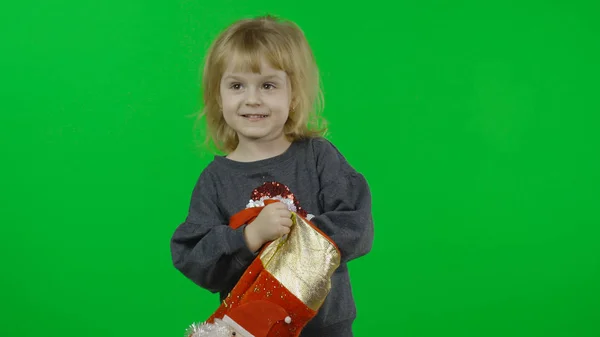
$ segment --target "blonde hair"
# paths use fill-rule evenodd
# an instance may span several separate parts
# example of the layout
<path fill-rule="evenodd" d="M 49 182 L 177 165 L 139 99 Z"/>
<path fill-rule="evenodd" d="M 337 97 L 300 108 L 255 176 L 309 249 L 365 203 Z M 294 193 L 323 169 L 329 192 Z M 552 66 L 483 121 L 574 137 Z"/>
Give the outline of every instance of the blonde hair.
<path fill-rule="evenodd" d="M 272 67 L 286 72 L 290 81 L 292 97 L 289 116 L 284 127 L 285 136 L 291 141 L 309 137 L 322 136 L 326 133 L 326 122 L 320 115 L 323 105 L 323 97 L 318 69 L 314 56 L 302 30 L 293 22 L 280 20 L 270 15 L 251 19 L 239 20 L 231 25 L 219 35 L 209 48 L 204 65 L 202 84 L 204 106 L 198 120 L 205 116 L 206 122 L 206 145 L 218 151 L 228 153 L 234 150 L 238 144 L 238 137 L 235 131 L 226 124 L 221 108 L 220 85 L 223 74 L 230 62 L 235 62 L 233 71 L 251 71 L 258 74 L 263 57 Z"/>

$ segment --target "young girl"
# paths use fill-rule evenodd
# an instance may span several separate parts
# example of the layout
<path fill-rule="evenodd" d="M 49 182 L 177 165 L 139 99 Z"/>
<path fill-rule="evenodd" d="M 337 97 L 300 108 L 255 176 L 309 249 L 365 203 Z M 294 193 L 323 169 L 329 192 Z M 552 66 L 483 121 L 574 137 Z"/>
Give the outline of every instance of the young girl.
<path fill-rule="evenodd" d="M 174 266 L 195 283 L 212 292 L 219 292 L 222 302 L 264 244 L 288 233 L 292 224 L 289 206 L 280 202 L 267 205 L 254 221 L 235 230 L 228 226 L 230 217 L 246 207 L 255 188 L 266 182 L 277 182 L 286 186 L 314 224 L 335 242 L 341 253 L 341 264 L 332 277 L 331 291 L 317 314 L 303 329 L 301 336 L 352 336 L 352 327 L 356 312 L 346 263 L 369 252 L 373 242 L 373 228 L 370 190 L 364 177 L 353 169 L 338 150 L 323 135 L 324 130 L 317 127 L 316 120 L 320 96 L 319 74 L 312 52 L 302 31 L 292 22 L 282 22 L 270 16 L 238 21 L 225 30 L 209 48 L 203 75 L 204 114 L 209 141 L 227 156 L 217 156 L 202 172 L 194 188 L 187 218 L 176 230 L 170 243 Z"/>

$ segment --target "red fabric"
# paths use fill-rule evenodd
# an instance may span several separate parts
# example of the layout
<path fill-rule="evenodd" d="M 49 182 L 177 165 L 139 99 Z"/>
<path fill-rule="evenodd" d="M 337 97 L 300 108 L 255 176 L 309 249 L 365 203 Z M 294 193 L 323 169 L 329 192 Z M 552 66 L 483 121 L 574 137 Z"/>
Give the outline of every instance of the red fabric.
<path fill-rule="evenodd" d="M 273 303 L 283 308 L 291 319 L 289 324 L 283 321 L 279 321 L 274 324 L 267 334 L 257 334 L 256 337 L 270 337 L 274 336 L 289 337 L 297 337 L 305 325 L 315 316 L 317 312 L 309 308 L 294 295 L 287 290 L 278 280 L 265 270 L 261 260 L 257 257 L 246 270 L 236 285 L 225 300 L 221 304 L 214 314 L 206 322 L 213 323 L 215 318 L 223 318 L 226 314 L 234 312 L 240 305 L 254 302 L 259 306 L 266 301 Z M 245 209 L 231 217 L 229 225 L 234 229 L 253 221 L 264 207 L 255 207 Z M 249 332 L 260 331 L 260 324 L 253 324 L 249 322 L 239 323 Z M 265 200 L 265 206 L 278 201 L 274 200 Z M 266 247 L 272 242 L 268 242 L 261 251 Z"/>
<path fill-rule="evenodd" d="M 242 303 L 234 309 L 229 311 L 226 315 L 230 318 L 237 324 L 250 333 L 255 336 L 267 336 L 274 325 L 281 322 L 285 322 L 286 317 L 288 317 L 287 311 L 280 306 L 270 301 L 262 300 L 256 300 Z"/>
<path fill-rule="evenodd" d="M 272 241 L 266 243 L 261 249 L 257 258 L 251 263 L 227 297 L 205 323 L 214 323 L 215 319 L 225 319 L 234 328 L 242 328 L 256 337 L 298 337 L 304 327 L 317 313 L 304 303 L 279 282 L 275 276 L 265 269 L 260 256 L 268 246 L 274 243 Z M 338 247 L 330 238 L 307 219 L 308 215 L 306 211 L 301 208 L 298 201 L 285 185 L 275 182 L 268 182 L 253 191 L 251 199 L 255 202 L 265 199 L 263 207 L 249 207 L 231 216 L 229 226 L 235 230 L 246 224 L 251 224 L 265 207 L 273 203 L 280 202 L 279 198 L 284 198 L 287 204 L 291 199 L 295 207 L 294 218 L 304 220 L 299 224 L 298 231 L 310 230 L 305 227 L 304 222 L 310 226 L 319 233 L 337 249 L 337 255 L 332 253 L 337 265 L 340 253 Z M 283 246 L 283 250 L 274 252 L 273 261 L 289 253 L 288 246 Z M 302 256 L 306 258 L 313 256 L 309 255 Z M 190 336 L 194 333 L 192 328 Z"/>

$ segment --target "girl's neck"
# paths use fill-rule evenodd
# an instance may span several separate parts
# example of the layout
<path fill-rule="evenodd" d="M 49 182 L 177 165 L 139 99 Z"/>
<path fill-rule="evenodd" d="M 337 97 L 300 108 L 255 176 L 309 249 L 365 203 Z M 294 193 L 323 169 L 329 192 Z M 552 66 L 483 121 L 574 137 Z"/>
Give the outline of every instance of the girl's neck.
<path fill-rule="evenodd" d="M 272 140 L 267 142 L 256 142 L 240 141 L 236 149 L 226 156 L 228 159 L 240 162 L 252 162 L 271 158 L 283 154 L 290 147 L 291 143 L 285 136 L 276 140 Z"/>

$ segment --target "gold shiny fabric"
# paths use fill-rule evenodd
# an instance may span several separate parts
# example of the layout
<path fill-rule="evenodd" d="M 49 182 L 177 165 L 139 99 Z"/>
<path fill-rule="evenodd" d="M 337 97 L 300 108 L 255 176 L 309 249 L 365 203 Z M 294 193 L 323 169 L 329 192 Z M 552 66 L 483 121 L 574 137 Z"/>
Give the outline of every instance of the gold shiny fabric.
<path fill-rule="evenodd" d="M 286 288 L 310 308 L 315 311 L 320 308 L 331 288 L 331 276 L 340 264 L 340 253 L 331 241 L 316 230 L 306 220 L 292 212 L 293 225 L 289 234 L 274 241 L 264 249 L 260 256 L 262 262 L 266 270 L 274 276 Z"/>

